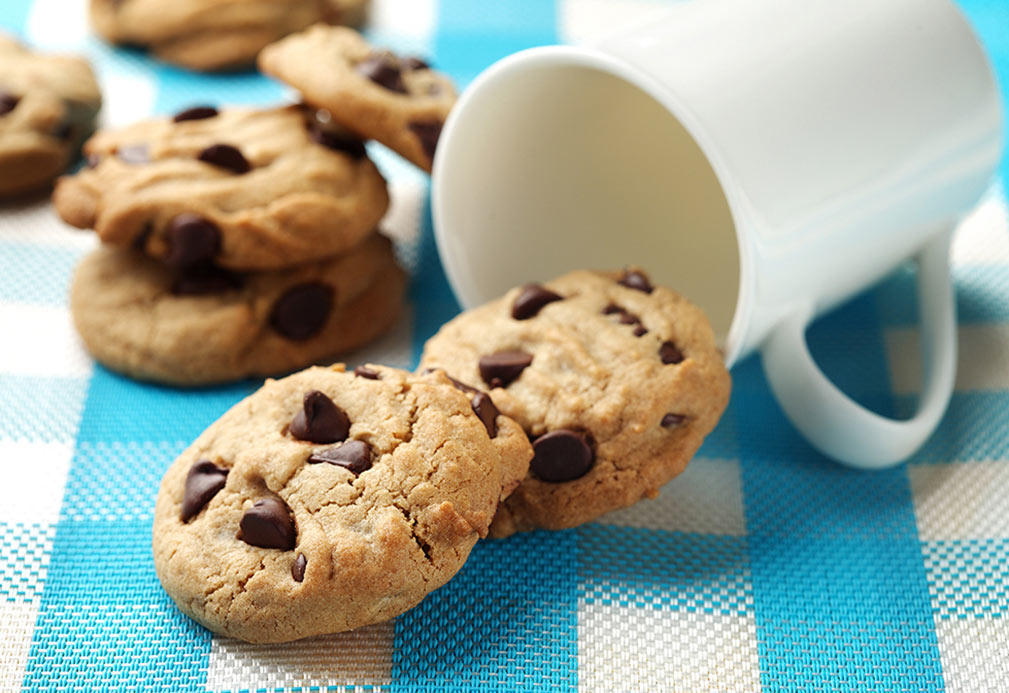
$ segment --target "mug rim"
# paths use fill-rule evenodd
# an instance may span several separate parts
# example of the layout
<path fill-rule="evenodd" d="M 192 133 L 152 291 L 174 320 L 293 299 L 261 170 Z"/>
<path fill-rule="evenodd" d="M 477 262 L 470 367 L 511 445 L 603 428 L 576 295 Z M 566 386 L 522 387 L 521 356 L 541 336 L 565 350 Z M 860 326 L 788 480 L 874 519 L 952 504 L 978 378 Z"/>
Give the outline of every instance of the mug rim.
<path fill-rule="evenodd" d="M 501 59 L 479 74 L 463 92 L 444 124 L 432 165 L 431 202 L 435 242 L 452 291 L 465 309 L 473 308 L 477 302 L 465 294 L 454 275 L 446 248 L 449 241 L 445 225 L 447 200 L 439 182 L 444 176 L 447 165 L 446 142 L 451 146 L 452 136 L 461 116 L 471 101 L 499 81 L 515 73 L 545 65 L 586 67 L 610 74 L 637 88 L 660 104 L 686 131 L 705 157 L 717 180 L 731 216 L 739 260 L 739 283 L 733 316 L 722 346 L 726 366 L 731 368 L 741 357 L 754 308 L 755 279 L 753 269 L 755 258 L 752 238 L 740 230 L 751 223 L 751 216 L 747 213 L 742 194 L 718 148 L 699 121 L 675 92 L 641 70 L 598 49 L 575 46 L 557 45 L 526 49 Z"/>

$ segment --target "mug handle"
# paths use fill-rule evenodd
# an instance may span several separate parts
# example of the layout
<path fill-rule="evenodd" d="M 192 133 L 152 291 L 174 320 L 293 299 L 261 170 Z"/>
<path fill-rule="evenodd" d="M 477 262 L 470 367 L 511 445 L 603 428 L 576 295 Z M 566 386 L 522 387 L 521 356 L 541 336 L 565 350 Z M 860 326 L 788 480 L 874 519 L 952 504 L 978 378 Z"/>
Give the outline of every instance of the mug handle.
<path fill-rule="evenodd" d="M 934 430 L 946 409 L 954 387 L 957 349 L 954 298 L 949 256 L 952 232 L 951 228 L 934 236 L 918 254 L 918 296 L 921 315 L 921 340 L 925 377 L 918 412 L 908 420 L 895 420 L 875 414 L 852 400 L 827 379 L 811 357 L 805 338 L 805 331 L 812 317 L 812 311 L 804 311 L 786 319 L 774 329 L 761 347 L 764 369 L 772 390 L 790 421 L 819 451 L 849 466 L 864 469 L 882 469 L 899 463 L 916 451 Z"/>

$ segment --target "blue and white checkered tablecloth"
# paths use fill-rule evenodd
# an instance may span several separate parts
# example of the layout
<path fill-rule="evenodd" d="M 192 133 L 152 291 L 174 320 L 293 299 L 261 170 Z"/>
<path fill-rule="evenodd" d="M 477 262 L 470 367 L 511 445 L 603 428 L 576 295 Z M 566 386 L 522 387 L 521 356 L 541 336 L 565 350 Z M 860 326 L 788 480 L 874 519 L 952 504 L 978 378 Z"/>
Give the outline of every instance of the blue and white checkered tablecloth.
<path fill-rule="evenodd" d="M 454 581 L 393 622 L 283 646 L 255 646 L 216 637 L 179 614 L 156 580 L 149 545 L 154 496 L 164 468 L 204 428 L 257 383 L 192 391 L 136 383 L 93 364 L 73 332 L 65 300 L 73 265 L 95 240 L 60 224 L 46 201 L 0 206 L 0 690 L 20 690 L 379 690 L 383 691 L 544 690 L 618 691 L 891 690 L 1009 691 L 1009 220 L 1005 192 L 1009 166 L 1003 161 L 999 178 L 959 231 L 954 246 L 961 354 L 955 395 L 938 431 L 907 465 L 877 474 L 846 470 L 820 457 L 792 430 L 772 398 L 756 357 L 734 368 L 734 395 L 725 416 L 686 473 L 665 488 L 660 497 L 576 529 L 481 542 Z M 368 34 L 377 43 L 429 57 L 463 84 L 499 57 L 532 45 L 589 39 L 663 8 L 669 0 L 378 0 Z M 284 88 L 254 73 L 217 76 L 190 73 L 105 44 L 88 32 L 83 0 L 0 0 L 0 24 L 38 47 L 86 53 L 97 67 L 106 98 L 105 123 L 116 124 L 198 103 L 268 103 L 288 96 Z M 810 345 L 825 370 L 859 400 L 887 414 L 910 412 L 919 388 L 913 273 L 906 267 L 811 328 Z M 425 338 L 458 310 L 436 258 L 424 176 L 377 146 L 374 155 L 390 180 L 394 202 L 387 223 L 413 273 L 408 316 L 393 334 L 351 358 L 412 367 Z M 964 0 L 963 6 L 988 46 L 1004 86 L 1009 84 L 1009 4 L 1003 0 Z"/>

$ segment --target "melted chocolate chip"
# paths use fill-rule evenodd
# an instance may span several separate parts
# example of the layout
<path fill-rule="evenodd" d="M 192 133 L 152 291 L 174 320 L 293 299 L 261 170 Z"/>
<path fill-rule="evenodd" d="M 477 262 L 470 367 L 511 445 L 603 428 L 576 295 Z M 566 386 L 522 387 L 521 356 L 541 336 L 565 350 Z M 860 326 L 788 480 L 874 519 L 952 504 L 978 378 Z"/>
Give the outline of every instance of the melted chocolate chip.
<path fill-rule="evenodd" d="M 473 410 L 486 428 L 489 437 L 494 438 L 497 434 L 497 428 L 496 421 L 497 417 L 500 413 L 489 394 L 482 392 L 478 392 L 472 397 L 471 404 Z"/>
<path fill-rule="evenodd" d="M 307 393 L 303 400 L 303 407 L 292 420 L 289 429 L 292 435 L 300 440 L 323 444 L 340 442 L 346 439 L 349 433 L 351 423 L 345 411 L 336 405 L 330 398 L 320 391 L 314 390 Z"/>
<path fill-rule="evenodd" d="M 207 119 L 218 115 L 218 110 L 211 106 L 196 106 L 184 110 L 176 114 L 173 118 L 173 122 L 181 122 L 185 121 Z"/>
<path fill-rule="evenodd" d="M 20 97 L 3 90 L 0 90 L 0 116 L 5 115 L 15 109 L 20 101 Z"/>
<path fill-rule="evenodd" d="M 180 515 L 183 522 L 187 522 L 198 514 L 205 506 L 225 485 L 229 469 L 218 467 L 209 460 L 200 460 L 190 468 L 185 481 L 184 492 Z"/>
<path fill-rule="evenodd" d="M 639 337 L 647 334 L 648 330 L 644 326 L 639 324 L 635 328 L 633 332 L 635 336 Z"/>
<path fill-rule="evenodd" d="M 366 150 L 363 141 L 348 133 L 333 129 L 325 128 L 320 124 L 312 122 L 308 126 L 309 137 L 315 142 L 328 148 L 348 155 L 356 159 L 363 159 L 366 155 Z"/>
<path fill-rule="evenodd" d="M 425 61 L 417 57 L 409 57 L 402 59 L 401 64 L 404 69 L 412 71 L 430 69 L 430 65 Z"/>
<path fill-rule="evenodd" d="M 603 313 L 608 315 L 613 314 L 621 314 L 627 312 L 623 308 L 613 303 L 609 303 L 603 310 Z"/>
<path fill-rule="evenodd" d="M 370 446 L 363 441 L 353 440 L 315 453 L 308 458 L 308 462 L 313 464 L 324 462 L 346 468 L 357 476 L 372 467 L 372 452 Z"/>
<path fill-rule="evenodd" d="M 539 479 L 549 482 L 559 482 L 570 481 L 584 476 L 594 464 L 594 453 L 585 434 L 566 429 L 561 429 L 542 435 L 533 442 L 534 457 L 529 467 Z"/>
<path fill-rule="evenodd" d="M 372 380 L 376 380 L 380 379 L 380 375 L 378 372 L 364 366 L 357 366 L 354 370 L 355 376 L 361 377 Z"/>
<path fill-rule="evenodd" d="M 334 291 L 330 286 L 313 282 L 294 286 L 283 294 L 274 305 L 269 318 L 272 328 L 280 334 L 292 340 L 304 340 L 319 332 L 326 323 L 334 298 Z"/>
<path fill-rule="evenodd" d="M 439 119 L 434 121 L 417 121 L 408 123 L 408 127 L 417 137 L 425 153 L 429 159 L 433 161 L 443 125 Z"/>
<path fill-rule="evenodd" d="M 686 420 L 686 416 L 682 414 L 670 413 L 666 413 L 663 417 L 660 423 L 661 426 L 665 428 L 674 428 Z"/>
<path fill-rule="evenodd" d="M 238 538 L 250 545 L 265 548 L 288 550 L 295 548 L 296 528 L 289 508 L 280 498 L 268 497 L 256 501 L 243 515 L 240 521 L 240 530 Z"/>
<path fill-rule="evenodd" d="M 197 158 L 206 163 L 229 170 L 237 174 L 244 174 L 251 170 L 250 164 L 238 148 L 228 144 L 214 144 L 201 151 Z"/>
<path fill-rule="evenodd" d="M 299 553 L 292 565 L 291 570 L 292 578 L 297 582 L 303 582 L 305 571 L 307 567 L 307 558 L 303 553 Z"/>
<path fill-rule="evenodd" d="M 149 148 L 147 144 L 140 143 L 138 144 L 126 145 L 117 148 L 116 153 L 117 158 L 128 164 L 136 165 L 145 164 L 150 161 Z"/>
<path fill-rule="evenodd" d="M 220 249 L 221 235 L 217 226 L 207 219 L 199 215 L 190 213 L 181 213 L 171 219 L 166 232 L 168 247 L 168 252 L 165 258 L 166 264 L 179 269 L 211 261 Z"/>
<path fill-rule="evenodd" d="M 183 268 L 173 282 L 171 292 L 177 295 L 188 295 L 192 296 L 217 294 L 241 288 L 243 281 L 241 276 L 235 273 L 208 263 Z"/>
<path fill-rule="evenodd" d="M 531 364 L 533 359 L 532 355 L 520 350 L 505 350 L 481 357 L 479 361 L 479 368 L 482 379 L 493 387 L 506 387 L 520 376 L 523 370 Z"/>
<path fill-rule="evenodd" d="M 643 272 L 636 270 L 625 270 L 620 280 L 619 279 L 617 284 L 649 294 L 654 290 L 648 278 Z"/>
<path fill-rule="evenodd" d="M 384 52 L 382 53 L 375 53 L 356 65 L 356 71 L 370 80 L 388 90 L 406 95 L 407 91 L 403 81 L 399 61 L 390 53 Z"/>
<path fill-rule="evenodd" d="M 629 312 L 625 311 L 620 314 L 619 321 L 622 324 L 640 324 L 640 319 L 636 316 Z"/>
<path fill-rule="evenodd" d="M 524 320 L 536 316 L 543 306 L 556 301 L 563 300 L 562 296 L 538 284 L 529 284 L 524 286 L 514 301 L 512 308 L 512 317 L 517 320 Z"/>
<path fill-rule="evenodd" d="M 684 360 L 684 356 L 678 347 L 672 341 L 664 341 L 659 349 L 659 355 L 663 364 L 676 364 L 680 363 Z"/>

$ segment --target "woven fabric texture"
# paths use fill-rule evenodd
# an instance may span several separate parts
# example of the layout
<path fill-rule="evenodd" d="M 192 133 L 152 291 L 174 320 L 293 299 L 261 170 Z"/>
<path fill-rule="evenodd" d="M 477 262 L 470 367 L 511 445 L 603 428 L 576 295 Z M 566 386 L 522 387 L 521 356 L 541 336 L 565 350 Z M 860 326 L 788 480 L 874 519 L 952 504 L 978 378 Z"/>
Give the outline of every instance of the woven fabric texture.
<path fill-rule="evenodd" d="M 408 614 L 358 631 L 279 646 L 255 646 L 216 637 L 178 613 L 153 572 L 150 543 L 153 502 L 162 471 L 199 432 L 258 383 L 186 391 L 133 382 L 92 363 L 72 329 L 65 299 L 73 266 L 95 240 L 58 222 L 46 199 L 0 206 L 0 691 L 129 690 L 215 691 L 276 690 L 393 691 L 807 691 L 1009 691 L 1009 220 L 1005 193 L 1009 167 L 1004 161 L 989 191 L 957 232 L 953 253 L 959 315 L 960 360 L 955 395 L 938 431 L 906 465 L 874 474 L 844 469 L 814 452 L 789 425 L 771 395 L 756 357 L 736 366 L 731 405 L 691 466 L 655 499 L 570 531 L 533 533 L 479 544 L 459 576 Z M 376 0 L 368 35 L 378 44 L 429 57 L 463 86 L 499 57 L 529 46 L 590 39 L 664 9 L 669 0 Z M 120 125 L 151 113 L 170 113 L 196 103 L 269 103 L 290 97 L 283 87 L 255 73 L 201 76 L 158 62 L 135 50 L 111 48 L 88 31 L 85 0 L 2 0 L 0 26 L 41 48 L 83 52 L 95 63 L 106 97 L 103 121 Z M 911 412 L 920 384 L 913 267 L 904 267 L 813 326 L 808 339 L 819 363 L 848 393 L 884 414 Z M 412 275 L 408 315 L 391 335 L 347 359 L 413 367 L 425 339 L 458 310 L 433 245 L 426 177 L 375 144 L 369 146 L 390 182 L 393 205 L 385 223 Z M 962 6 L 981 35 L 1005 89 L 1009 82 L 1009 5 L 1002 0 L 963 0 Z"/>

